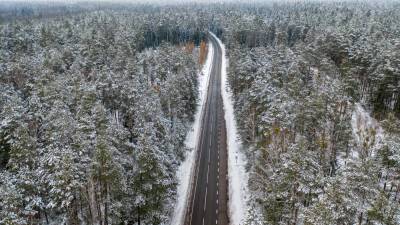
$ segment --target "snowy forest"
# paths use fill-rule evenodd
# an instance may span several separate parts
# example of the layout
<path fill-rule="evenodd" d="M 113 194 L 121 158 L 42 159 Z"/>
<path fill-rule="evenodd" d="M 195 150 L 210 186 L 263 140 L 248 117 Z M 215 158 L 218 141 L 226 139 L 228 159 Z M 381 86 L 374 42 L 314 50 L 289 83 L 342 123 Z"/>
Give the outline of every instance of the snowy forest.
<path fill-rule="evenodd" d="M 24 3 L 0 2 L 0 224 L 102 224 L 170 224 L 172 212 L 176 203 L 178 179 L 176 173 L 188 150 L 184 142 L 199 103 L 198 78 L 206 57 L 208 30 L 217 35 L 226 46 L 228 81 L 234 100 L 233 106 L 248 178 L 246 225 L 400 225 L 400 2 L 394 0 L 382 1 L 338 1 L 276 1 L 245 3 L 219 3 L 149 4 L 107 3 L 97 4 L 86 2 L 72 4 Z"/>
<path fill-rule="evenodd" d="M 248 224 L 385 224 L 389 225 L 400 224 L 400 95 L 400 6 L 399 2 L 343 2 L 339 3 L 309 3 L 275 4 L 257 8 L 247 7 L 227 13 L 221 8 L 221 17 L 216 21 L 229 53 L 229 81 L 235 97 L 235 109 L 238 126 L 248 160 L 250 199 L 249 203 Z"/>
<path fill-rule="evenodd" d="M 140 10 L 120 11 L 104 10 L 80 13 L 70 13 L 44 16 L 39 18 L 21 19 L 18 12 L 15 20 L 1 25 L 0 76 L 0 224 L 119 224 L 128 223 L 161 224 L 167 220 L 175 197 L 176 185 L 175 171 L 183 156 L 184 149 L 183 142 L 196 105 L 198 60 L 199 56 L 191 46 L 197 45 L 204 40 L 204 34 L 199 31 L 200 24 L 183 13 L 175 15 L 160 9 L 142 8 Z"/>

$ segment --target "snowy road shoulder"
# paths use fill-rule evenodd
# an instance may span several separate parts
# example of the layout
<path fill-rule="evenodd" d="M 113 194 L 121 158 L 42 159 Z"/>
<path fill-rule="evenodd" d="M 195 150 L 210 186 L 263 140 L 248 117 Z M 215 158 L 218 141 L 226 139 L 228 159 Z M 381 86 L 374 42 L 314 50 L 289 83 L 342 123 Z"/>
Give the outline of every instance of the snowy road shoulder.
<path fill-rule="evenodd" d="M 177 177 L 179 183 L 177 189 L 177 199 L 174 211 L 171 220 L 171 225 L 181 225 L 183 224 L 187 206 L 187 202 L 189 197 L 195 162 L 196 153 L 195 151 L 196 145 L 198 142 L 201 127 L 200 123 L 201 119 L 201 113 L 203 110 L 205 103 L 210 77 L 214 52 L 213 47 L 210 43 L 207 48 L 209 48 L 206 61 L 203 67 L 201 72 L 198 77 L 199 89 L 199 100 L 195 115 L 195 119 L 193 123 L 191 128 L 186 137 L 185 144 L 187 148 L 192 150 L 186 152 L 185 159 L 180 166 L 177 172 Z"/>

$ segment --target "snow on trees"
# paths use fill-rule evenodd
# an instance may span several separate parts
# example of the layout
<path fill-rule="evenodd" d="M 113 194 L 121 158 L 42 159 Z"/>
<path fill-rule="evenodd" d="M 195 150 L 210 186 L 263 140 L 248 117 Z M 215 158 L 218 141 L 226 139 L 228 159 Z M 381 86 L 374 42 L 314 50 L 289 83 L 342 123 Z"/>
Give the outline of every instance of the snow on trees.
<path fill-rule="evenodd" d="M 176 169 L 183 159 L 185 136 L 193 119 L 198 96 L 197 89 L 198 60 L 195 55 L 182 49 L 179 45 L 189 42 L 197 45 L 205 39 L 205 26 L 196 23 L 193 19 L 181 21 L 180 16 L 161 13 L 156 17 L 151 16 L 154 10 L 128 13 L 103 9 L 70 14 L 61 11 L 62 21 L 51 17 L 39 18 L 28 22 L 15 20 L 0 25 L 0 190 L 0 224 L 164 224 L 168 222 L 176 194 Z M 167 17 L 171 26 L 161 25 L 157 22 Z M 147 39 L 147 35 L 155 35 L 155 39 Z M 47 14 L 38 6 L 37 10 Z M 148 27 L 155 28 L 146 33 Z"/>

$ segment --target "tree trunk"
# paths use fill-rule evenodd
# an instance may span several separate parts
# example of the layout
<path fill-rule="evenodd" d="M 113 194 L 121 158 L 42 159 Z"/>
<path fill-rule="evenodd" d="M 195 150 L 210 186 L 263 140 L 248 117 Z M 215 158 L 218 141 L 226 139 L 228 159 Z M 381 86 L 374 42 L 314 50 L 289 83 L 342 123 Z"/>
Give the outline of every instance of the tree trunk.
<path fill-rule="evenodd" d="M 105 207 L 104 212 L 104 224 L 107 225 L 108 225 L 108 207 L 109 197 L 108 188 L 109 190 L 108 186 L 109 186 L 107 183 L 105 191 L 106 200 L 105 198 L 104 209 Z"/>
<path fill-rule="evenodd" d="M 138 213 L 138 225 L 140 225 L 140 208 L 138 205 L 137 209 Z"/>
<path fill-rule="evenodd" d="M 397 187 L 396 193 L 394 199 L 395 202 L 397 199 L 398 194 L 400 190 L 400 184 L 398 184 Z"/>
<path fill-rule="evenodd" d="M 89 208 L 91 212 L 91 221 L 93 225 L 97 225 L 99 224 L 99 220 L 98 216 L 99 214 L 97 206 L 96 197 L 96 192 L 95 190 L 93 178 L 89 178 L 88 187 L 88 194 Z"/>
<path fill-rule="evenodd" d="M 68 217 L 69 225 L 79 225 L 78 208 L 77 203 L 78 205 L 77 199 L 74 193 L 74 197 L 72 201 L 71 206 L 68 211 Z"/>
<path fill-rule="evenodd" d="M 256 138 L 255 139 L 256 135 L 256 127 L 257 129 L 256 120 L 256 110 L 255 106 L 252 106 L 251 110 L 252 112 L 252 134 L 251 141 L 254 142 Z"/>
<path fill-rule="evenodd" d="M 298 209 L 299 211 L 298 207 L 296 207 L 295 211 L 294 222 L 293 220 L 293 225 L 296 225 L 297 224 L 298 214 Z"/>
<path fill-rule="evenodd" d="M 46 220 L 46 224 L 48 225 L 49 223 L 48 216 L 46 210 L 47 209 L 43 209 L 44 211 L 44 215 Z"/>
<path fill-rule="evenodd" d="M 363 213 L 362 211 L 359 217 L 359 225 L 362 225 L 363 217 Z"/>
<path fill-rule="evenodd" d="M 101 225 L 105 224 L 103 222 L 103 212 L 102 203 L 101 201 L 103 200 L 102 195 L 101 185 L 98 182 L 95 187 L 95 201 L 97 205 L 97 209 L 99 221 L 99 224 Z"/>

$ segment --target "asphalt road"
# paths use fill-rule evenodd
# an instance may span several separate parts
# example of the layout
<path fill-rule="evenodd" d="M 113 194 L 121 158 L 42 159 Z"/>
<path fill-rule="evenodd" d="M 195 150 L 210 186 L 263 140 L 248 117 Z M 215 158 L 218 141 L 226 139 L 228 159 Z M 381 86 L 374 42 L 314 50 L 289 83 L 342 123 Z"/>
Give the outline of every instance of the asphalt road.
<path fill-rule="evenodd" d="M 228 225 L 227 200 L 228 193 L 227 186 L 227 159 L 226 136 L 226 130 L 221 92 L 221 77 L 222 51 L 217 41 L 209 34 L 209 44 L 213 44 L 214 53 L 209 86 L 201 123 L 202 124 L 197 146 L 197 157 L 194 178 L 194 183 L 192 187 L 189 206 L 185 220 L 185 224 L 194 225 L 208 225 L 221 224 Z"/>

